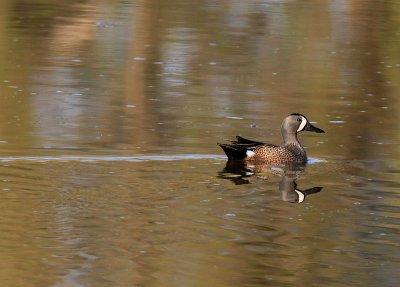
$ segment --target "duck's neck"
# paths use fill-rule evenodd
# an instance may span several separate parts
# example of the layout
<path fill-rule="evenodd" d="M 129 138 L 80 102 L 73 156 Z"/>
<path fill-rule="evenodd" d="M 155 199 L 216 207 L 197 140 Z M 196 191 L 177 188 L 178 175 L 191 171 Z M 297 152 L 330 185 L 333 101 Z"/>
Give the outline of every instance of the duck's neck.
<path fill-rule="evenodd" d="M 284 143 L 285 148 L 289 149 L 291 151 L 300 158 L 304 158 L 305 159 L 307 158 L 305 150 L 300 143 L 297 137 L 297 133 L 288 133 L 282 132 L 282 135 Z"/>

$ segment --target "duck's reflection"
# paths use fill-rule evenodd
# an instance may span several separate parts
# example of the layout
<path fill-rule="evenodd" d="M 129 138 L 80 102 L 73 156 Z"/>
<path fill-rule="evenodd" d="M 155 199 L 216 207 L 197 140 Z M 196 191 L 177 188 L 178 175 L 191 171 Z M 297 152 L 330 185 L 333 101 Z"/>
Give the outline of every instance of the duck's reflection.
<path fill-rule="evenodd" d="M 219 173 L 219 177 L 231 180 L 234 183 L 238 185 L 250 183 L 249 178 L 255 176 L 259 178 L 266 179 L 278 175 L 282 177 L 282 178 L 279 184 L 279 190 L 281 193 L 282 200 L 293 203 L 303 203 L 308 195 L 317 193 L 321 191 L 323 187 L 314 187 L 302 190 L 297 187 L 296 181 L 300 174 L 304 172 L 305 165 L 290 165 L 277 168 L 269 165 L 263 164 L 248 163 L 243 161 L 227 161 L 225 168 Z"/>

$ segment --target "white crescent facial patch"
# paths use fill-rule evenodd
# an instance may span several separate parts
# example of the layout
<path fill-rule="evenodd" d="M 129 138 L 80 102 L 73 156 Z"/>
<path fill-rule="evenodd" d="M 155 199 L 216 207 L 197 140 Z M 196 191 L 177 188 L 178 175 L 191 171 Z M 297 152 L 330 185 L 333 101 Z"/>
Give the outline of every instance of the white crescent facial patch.
<path fill-rule="evenodd" d="M 298 195 L 298 203 L 302 203 L 304 201 L 305 197 L 305 195 L 301 192 L 295 189 L 295 191 Z"/>
<path fill-rule="evenodd" d="M 307 122 L 306 118 L 302 117 L 301 116 L 302 120 L 298 129 L 297 128 L 297 132 L 299 132 L 303 130 L 307 123 Z"/>

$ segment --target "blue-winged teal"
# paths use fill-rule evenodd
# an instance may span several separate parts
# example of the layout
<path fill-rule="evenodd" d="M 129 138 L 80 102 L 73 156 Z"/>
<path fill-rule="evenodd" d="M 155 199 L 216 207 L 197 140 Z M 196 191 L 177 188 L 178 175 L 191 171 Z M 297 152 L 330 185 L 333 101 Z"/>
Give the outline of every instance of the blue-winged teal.
<path fill-rule="evenodd" d="M 243 160 L 257 162 L 263 162 L 271 164 L 300 163 L 307 163 L 307 157 L 305 150 L 297 139 L 297 133 L 304 131 L 309 131 L 319 133 L 324 133 L 324 131 L 312 125 L 305 116 L 297 113 L 293 113 L 285 118 L 281 126 L 281 132 L 284 143 L 283 147 L 250 140 L 237 136 L 235 141 L 233 141 L 229 144 L 218 144 L 224 151 L 228 157 L 229 160 Z"/>

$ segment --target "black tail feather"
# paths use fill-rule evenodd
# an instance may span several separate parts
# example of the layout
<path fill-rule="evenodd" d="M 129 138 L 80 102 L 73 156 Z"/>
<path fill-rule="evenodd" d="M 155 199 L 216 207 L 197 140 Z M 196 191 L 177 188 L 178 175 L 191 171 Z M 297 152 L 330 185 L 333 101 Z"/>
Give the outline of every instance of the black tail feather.
<path fill-rule="evenodd" d="M 219 146 L 223 149 L 229 160 L 242 160 L 246 158 L 247 156 L 247 151 L 250 150 L 254 150 L 255 147 L 262 145 L 274 146 L 275 145 L 264 144 L 264 143 L 246 139 L 242 137 L 238 136 L 236 136 L 236 140 L 235 140 L 228 144 L 222 144 L 218 143 Z"/>
<path fill-rule="evenodd" d="M 218 143 L 219 146 L 223 149 L 229 160 L 242 160 L 247 156 L 246 151 L 248 151 L 244 148 L 241 148 L 237 146 L 228 144 L 222 144 Z"/>

